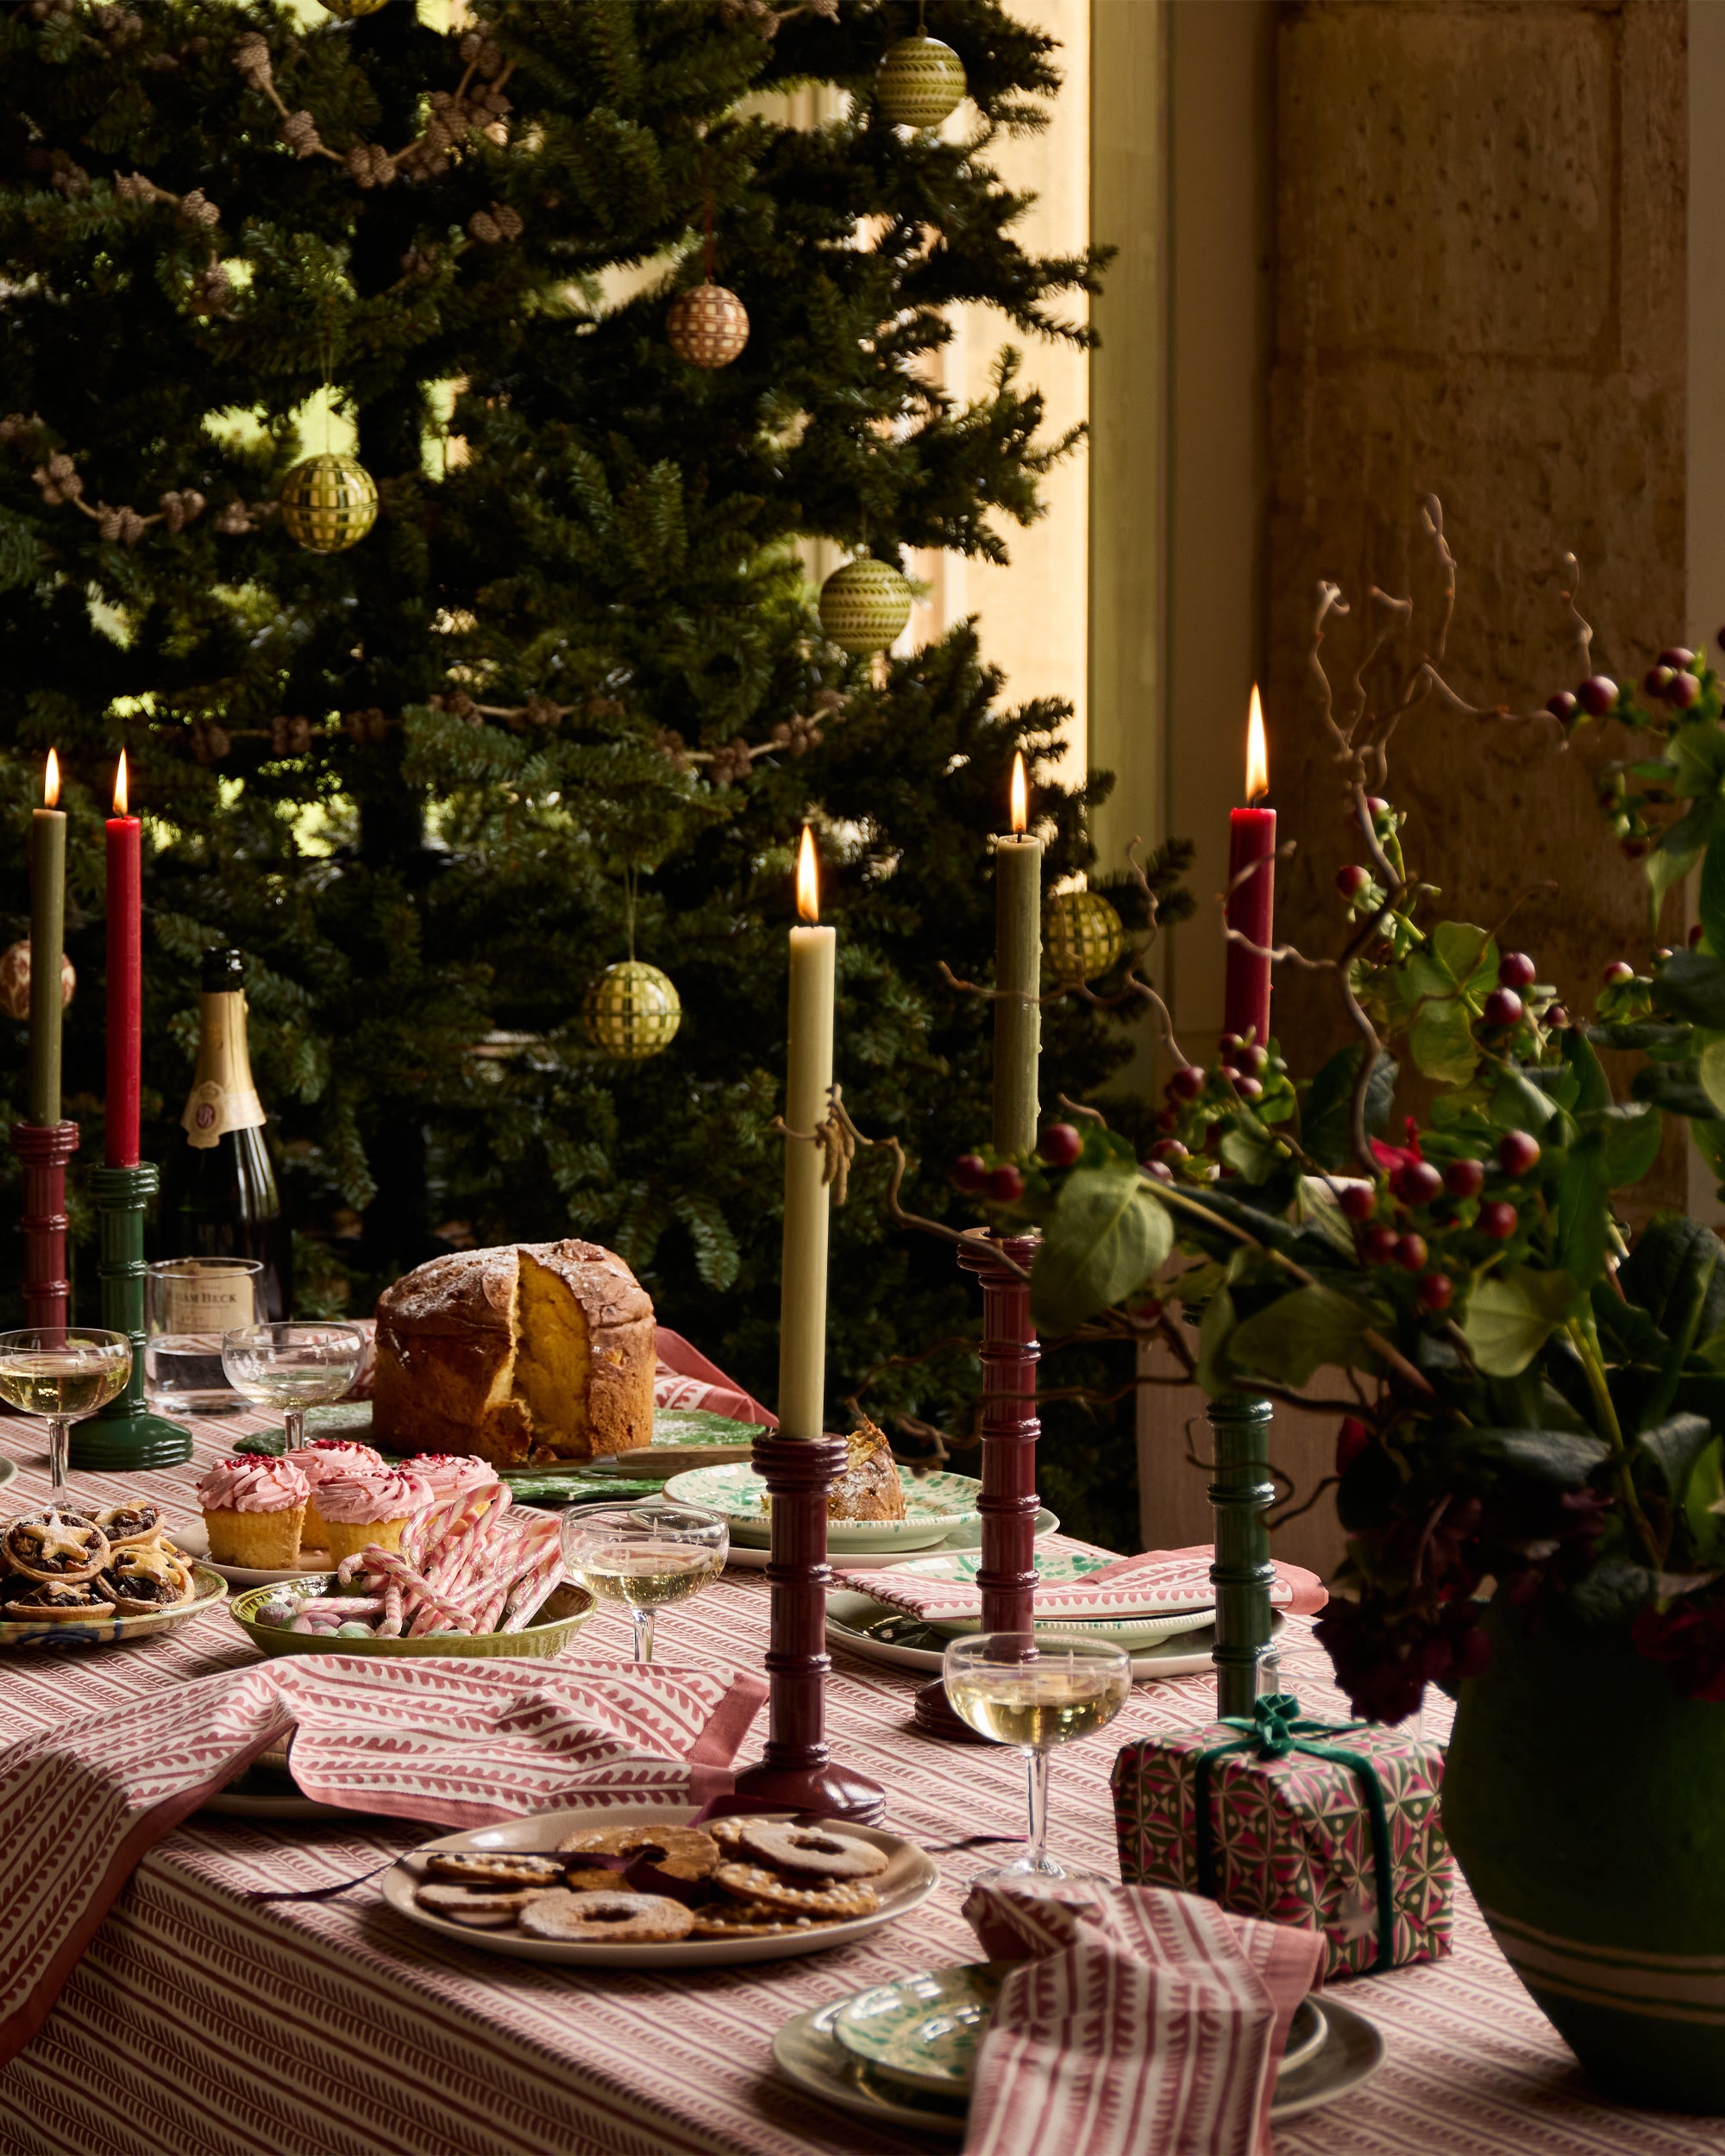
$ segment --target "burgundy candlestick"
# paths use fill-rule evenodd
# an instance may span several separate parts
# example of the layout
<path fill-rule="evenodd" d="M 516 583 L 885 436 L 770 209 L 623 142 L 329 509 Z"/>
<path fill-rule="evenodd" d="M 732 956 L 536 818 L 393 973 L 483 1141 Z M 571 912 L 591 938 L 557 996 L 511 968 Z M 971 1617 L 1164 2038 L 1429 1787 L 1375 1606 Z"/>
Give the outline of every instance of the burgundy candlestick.
<path fill-rule="evenodd" d="M 958 1263 L 982 1279 L 983 1297 L 982 1466 L 982 1564 L 979 1571 L 982 1632 L 1032 1632 L 1036 1581 L 1035 1528 L 1040 1501 L 1036 1489 L 1035 1454 L 1040 1427 L 1035 1411 L 1035 1371 L 1040 1356 L 1031 1315 L 1028 1282 L 1006 1269 L 1001 1257 L 1027 1273 L 1037 1246 L 1035 1235 L 994 1238 L 979 1232 L 968 1239 Z M 919 1689 L 915 1708 L 917 1725 L 928 1733 L 955 1740 L 985 1742 L 954 1713 L 938 1677 Z"/>
<path fill-rule="evenodd" d="M 763 1432 L 753 1440 L 753 1465 L 765 1482 L 771 1499 L 770 1627 L 766 1666 L 769 1679 L 768 1733 L 762 1759 L 737 1776 L 736 1793 L 755 1803 L 870 1822 L 881 1817 L 885 1793 L 873 1780 L 831 1759 L 825 1737 L 825 1683 L 831 1664 L 825 1645 L 825 1595 L 832 1576 L 827 1561 L 826 1507 L 829 1489 L 847 1462 L 847 1448 L 841 1438 L 799 1439 Z"/>
<path fill-rule="evenodd" d="M 66 1263 L 67 1217 L 65 1194 L 66 1170 L 78 1145 L 78 1126 L 72 1121 L 44 1125 L 13 1123 L 10 1132 L 11 1146 L 24 1166 L 23 1204 L 20 1225 L 25 1239 L 24 1294 L 26 1324 L 34 1327 L 59 1327 L 69 1324 L 70 1285 Z"/>

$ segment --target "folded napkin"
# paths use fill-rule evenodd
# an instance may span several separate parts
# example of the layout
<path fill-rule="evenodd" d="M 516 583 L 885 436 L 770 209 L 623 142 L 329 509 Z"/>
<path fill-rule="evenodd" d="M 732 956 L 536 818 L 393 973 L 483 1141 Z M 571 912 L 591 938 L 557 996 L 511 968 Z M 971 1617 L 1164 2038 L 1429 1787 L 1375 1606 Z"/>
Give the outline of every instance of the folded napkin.
<path fill-rule="evenodd" d="M 290 1658 L 206 1677 L 47 1730 L 0 1751 L 0 2063 L 30 2041 L 111 1903 L 147 1850 L 271 1745 L 292 1732 L 292 1771 L 306 1796 L 460 1829 L 578 1802 L 699 1803 L 731 1788 L 731 1764 L 767 1691 L 755 1674 L 634 1664 L 589 1664 L 565 1671 L 536 1659 L 375 1658 L 332 1654 Z"/>
<path fill-rule="evenodd" d="M 1270 2156 L 1270 2106 L 1293 2014 L 1314 1980 L 1325 1943 L 1317 1933 L 1233 1916 L 1203 1898 L 1164 1890 L 1031 1883 L 973 1887 L 963 1909 L 988 1957 L 1021 1963 L 1005 1979 L 978 2053 L 964 2151 L 969 2156 Z"/>
<path fill-rule="evenodd" d="M 1211 1545 L 1195 1545 L 1176 1551 L 1138 1552 L 1069 1582 L 1038 1582 L 1034 1600 L 1038 1621 L 1153 1616 L 1211 1606 L 1214 1595 L 1208 1574 L 1214 1556 Z M 973 1577 L 941 1579 L 919 1576 L 913 1566 L 866 1570 L 856 1566 L 835 1570 L 836 1582 L 925 1620 L 974 1618 L 981 1614 L 982 1594 Z M 1302 1615 L 1324 1608 L 1327 1592 L 1315 1573 L 1278 1562 L 1270 1598 L 1276 1608 Z"/>
<path fill-rule="evenodd" d="M 660 1324 L 656 1332 L 657 1366 L 655 1384 L 655 1403 L 657 1407 L 698 1409 L 770 1430 L 777 1427 L 777 1417 L 736 1386 L 735 1382 L 680 1335 Z"/>

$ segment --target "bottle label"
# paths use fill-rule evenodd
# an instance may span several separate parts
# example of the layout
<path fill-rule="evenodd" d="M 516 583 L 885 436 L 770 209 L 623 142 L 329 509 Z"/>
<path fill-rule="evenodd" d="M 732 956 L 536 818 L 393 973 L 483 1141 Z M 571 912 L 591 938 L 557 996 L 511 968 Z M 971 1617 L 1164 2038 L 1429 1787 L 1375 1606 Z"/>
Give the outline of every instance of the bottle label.
<path fill-rule="evenodd" d="M 170 1333 L 216 1334 L 255 1322 L 254 1275 L 244 1269 L 223 1266 L 218 1262 L 169 1277 L 164 1329 Z"/>
<path fill-rule="evenodd" d="M 267 1119 L 252 1079 L 246 1035 L 245 998 L 240 991 L 206 993 L 200 999 L 200 1040 L 195 1081 L 181 1119 L 190 1144 L 198 1149 L 213 1148 L 226 1132 L 263 1126 Z"/>

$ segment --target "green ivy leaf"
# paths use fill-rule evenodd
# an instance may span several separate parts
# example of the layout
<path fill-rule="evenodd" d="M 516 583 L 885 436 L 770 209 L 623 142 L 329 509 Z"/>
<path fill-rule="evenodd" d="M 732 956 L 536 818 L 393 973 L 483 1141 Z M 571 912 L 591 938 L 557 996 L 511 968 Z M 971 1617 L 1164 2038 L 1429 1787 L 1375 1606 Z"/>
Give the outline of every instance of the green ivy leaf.
<path fill-rule="evenodd" d="M 1665 1014 L 1711 1030 L 1725 1031 L 1725 960 L 1697 951 L 1681 950 L 1674 953 L 1653 977 L 1651 993 L 1654 1006 Z"/>
<path fill-rule="evenodd" d="M 1228 1389 L 1232 1381 L 1228 1353 L 1236 1324 L 1236 1313 L 1231 1294 L 1226 1285 L 1212 1295 L 1205 1304 L 1200 1326 L 1198 1362 L 1195 1375 L 1201 1389 L 1213 1397 Z"/>
<path fill-rule="evenodd" d="M 1353 1087 L 1364 1050 L 1357 1043 L 1331 1056 L 1313 1077 L 1302 1105 L 1302 1142 L 1307 1152 L 1324 1166 L 1339 1170 L 1358 1169 L 1352 1149 L 1350 1119 Z M 1375 1060 L 1367 1087 L 1364 1121 L 1369 1135 L 1381 1135 L 1391 1112 L 1399 1069 L 1395 1058 L 1381 1054 Z"/>
<path fill-rule="evenodd" d="M 1683 1502 L 1683 1514 L 1695 1560 L 1703 1565 L 1716 1565 L 1725 1561 L 1725 1441 L 1715 1437 L 1696 1457 L 1688 1476 Z"/>
<path fill-rule="evenodd" d="M 1542 1427 L 1518 1429 L 1480 1429 L 1474 1436 L 1483 1449 L 1501 1457 L 1505 1463 L 1527 1477 L 1575 1492 L 1585 1487 L 1593 1473 L 1610 1455 L 1610 1446 L 1596 1436 Z"/>
<path fill-rule="evenodd" d="M 1472 1014 L 1458 995 L 1444 1000 L 1429 1001 L 1421 1006 L 1408 1035 L 1408 1049 L 1417 1067 L 1426 1075 L 1443 1084 L 1465 1084 L 1471 1076 L 1478 1061 L 1478 1050 L 1472 1033 Z"/>
<path fill-rule="evenodd" d="M 1068 1330 L 1137 1289 L 1167 1259 L 1174 1234 L 1169 1213 L 1142 1182 L 1136 1166 L 1115 1160 L 1105 1167 L 1076 1169 L 1064 1181 L 1057 1204 L 1043 1222 L 1043 1240 L 1032 1268 L 1032 1307 L 1039 1327 Z"/>
<path fill-rule="evenodd" d="M 1708 1043 L 1697 1060 L 1697 1075 L 1701 1088 L 1717 1115 L 1725 1115 L 1725 1037 Z"/>
<path fill-rule="evenodd" d="M 1567 1321 L 1580 1300 L 1578 1283 L 1565 1271 L 1543 1271 L 1521 1265 L 1503 1275 L 1487 1275 L 1472 1288 L 1462 1328 L 1475 1363 L 1484 1376 L 1509 1377 L 1519 1374 L 1541 1351 L 1552 1332 Z"/>
<path fill-rule="evenodd" d="M 1644 1308 L 1667 1338 L 1678 1338 L 1689 1322 L 1697 1294 L 1704 1297 L 1696 1337 L 1706 1342 L 1725 1326 L 1725 1246 L 1706 1225 L 1678 1213 L 1658 1214 L 1645 1228 L 1619 1273 L 1619 1282 L 1628 1300 Z"/>
<path fill-rule="evenodd" d="M 1374 1367 L 1376 1359 L 1365 1344 L 1364 1335 L 1378 1319 L 1377 1313 L 1335 1288 L 1313 1283 L 1281 1296 L 1238 1325 L 1229 1345 L 1229 1359 L 1236 1369 L 1297 1387 L 1307 1382 L 1318 1368 L 1327 1365 L 1361 1368 Z"/>
<path fill-rule="evenodd" d="M 1641 1432 L 1638 1442 L 1657 1465 L 1672 1505 L 1682 1505 L 1696 1462 L 1713 1436 L 1709 1423 L 1698 1414 L 1687 1413 L 1673 1416 Z"/>

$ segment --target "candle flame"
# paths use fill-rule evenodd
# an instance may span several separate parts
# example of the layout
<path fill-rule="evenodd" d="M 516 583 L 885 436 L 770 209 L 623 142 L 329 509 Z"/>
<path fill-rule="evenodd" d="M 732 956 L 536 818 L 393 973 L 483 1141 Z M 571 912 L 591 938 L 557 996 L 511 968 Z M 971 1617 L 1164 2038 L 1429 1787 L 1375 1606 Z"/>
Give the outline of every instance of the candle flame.
<path fill-rule="evenodd" d="M 122 748 L 117 763 L 113 797 L 114 814 L 117 817 L 125 818 L 129 812 L 129 788 L 127 761 L 125 752 Z"/>
<path fill-rule="evenodd" d="M 60 769 L 55 751 L 51 748 L 47 754 L 45 773 L 44 796 L 45 805 L 51 808 L 57 805 L 60 786 Z"/>
<path fill-rule="evenodd" d="M 797 868 L 797 903 L 799 916 L 805 923 L 818 923 L 819 912 L 819 887 L 816 852 L 811 827 L 806 823 L 803 828 Z"/>
<path fill-rule="evenodd" d="M 1011 819 L 1013 834 L 1021 835 L 1026 832 L 1028 821 L 1028 787 L 1024 757 L 1021 750 L 1015 752 L 1011 784 Z"/>
<path fill-rule="evenodd" d="M 1255 802 L 1264 798 L 1269 792 L 1267 747 L 1259 691 L 1255 683 L 1251 693 L 1247 741 L 1246 778 L 1246 798 L 1249 802 Z"/>

